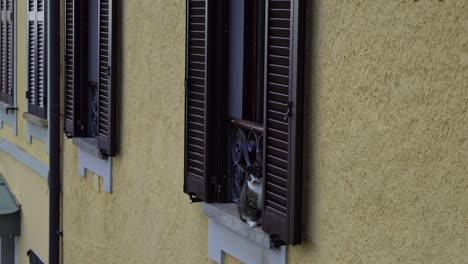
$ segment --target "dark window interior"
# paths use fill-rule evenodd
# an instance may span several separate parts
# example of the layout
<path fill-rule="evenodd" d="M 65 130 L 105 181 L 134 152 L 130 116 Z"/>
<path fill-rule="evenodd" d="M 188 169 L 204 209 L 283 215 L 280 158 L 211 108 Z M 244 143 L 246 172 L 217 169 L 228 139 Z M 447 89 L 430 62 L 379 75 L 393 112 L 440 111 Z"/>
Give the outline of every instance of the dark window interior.
<path fill-rule="evenodd" d="M 86 122 L 85 137 L 97 137 L 97 94 L 98 72 L 98 41 L 99 33 L 98 28 L 99 2 L 94 0 L 88 0 L 88 20 L 87 33 L 88 45 L 87 49 L 88 73 L 87 71 L 88 79 L 88 87 L 87 87 L 84 105 L 86 110 Z"/>
<path fill-rule="evenodd" d="M 228 143 L 228 164 L 229 186 L 230 190 L 228 200 L 237 202 L 247 167 L 256 161 L 255 148 L 259 146 L 253 142 L 257 139 L 257 143 L 261 134 L 245 127 L 252 125 L 262 128 L 263 118 L 264 84 L 263 80 L 264 50 L 264 0 L 229 0 L 228 11 L 228 41 L 227 45 L 228 59 L 227 65 L 228 69 L 228 116 L 231 121 Z M 238 157 L 242 147 L 240 143 L 243 139 L 246 142 L 252 142 L 253 152 L 246 155 L 239 161 Z M 245 156 L 249 156 L 250 162 L 246 161 Z"/>

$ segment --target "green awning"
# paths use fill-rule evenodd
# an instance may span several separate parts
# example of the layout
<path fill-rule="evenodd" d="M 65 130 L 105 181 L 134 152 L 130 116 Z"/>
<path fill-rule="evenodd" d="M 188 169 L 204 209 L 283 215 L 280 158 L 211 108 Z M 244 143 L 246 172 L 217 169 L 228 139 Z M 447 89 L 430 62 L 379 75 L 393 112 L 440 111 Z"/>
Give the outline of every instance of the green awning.
<path fill-rule="evenodd" d="M 8 188 L 3 177 L 0 176 L 0 236 L 20 236 L 20 210 L 21 208 L 16 201 L 14 197 Z"/>

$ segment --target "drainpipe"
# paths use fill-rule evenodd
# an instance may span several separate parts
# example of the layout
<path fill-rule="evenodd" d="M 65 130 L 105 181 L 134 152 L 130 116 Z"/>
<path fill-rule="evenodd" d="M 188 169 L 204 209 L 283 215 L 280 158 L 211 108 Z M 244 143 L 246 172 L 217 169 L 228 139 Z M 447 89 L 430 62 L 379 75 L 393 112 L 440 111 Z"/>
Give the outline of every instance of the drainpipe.
<path fill-rule="evenodd" d="M 49 143 L 50 147 L 49 152 L 49 264 L 59 264 L 60 260 L 60 252 L 59 243 L 61 234 L 60 225 L 60 198 L 61 186 L 60 163 L 60 130 L 60 52 L 60 0 L 49 0 L 47 6 L 47 20 L 48 32 L 47 36 L 48 50 L 48 72 L 49 94 Z"/>

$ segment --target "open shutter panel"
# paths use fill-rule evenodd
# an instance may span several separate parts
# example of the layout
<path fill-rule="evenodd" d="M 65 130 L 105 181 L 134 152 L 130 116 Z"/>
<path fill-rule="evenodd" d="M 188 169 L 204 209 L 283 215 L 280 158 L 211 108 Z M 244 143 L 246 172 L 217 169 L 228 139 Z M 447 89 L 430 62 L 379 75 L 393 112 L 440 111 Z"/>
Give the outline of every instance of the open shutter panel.
<path fill-rule="evenodd" d="M 83 33 L 86 17 L 83 13 L 85 1 L 75 0 L 65 0 L 65 55 L 64 70 L 65 74 L 64 79 L 64 116 L 65 120 L 64 129 L 67 136 L 68 137 L 80 136 L 80 132 L 82 131 L 82 127 L 80 124 L 80 104 L 82 91 L 81 87 L 86 87 L 84 69 L 86 68 L 84 64 L 86 61 L 81 53 L 85 46 L 84 40 L 86 39 Z"/>
<path fill-rule="evenodd" d="M 46 60 L 45 11 L 44 0 L 28 0 L 28 7 L 29 10 L 28 15 L 28 95 L 28 111 L 31 113 L 43 118 L 47 118 L 47 95 L 46 72 Z"/>
<path fill-rule="evenodd" d="M 45 15 L 45 11 L 44 0 L 37 0 L 37 89 L 36 87 L 37 95 L 37 105 L 39 109 L 38 115 L 44 118 L 47 118 L 47 98 L 46 69 L 47 69 L 46 65 L 47 61 L 46 52 L 46 36 L 45 34 L 46 30 Z"/>
<path fill-rule="evenodd" d="M 6 3 L 5 5 L 6 0 L 0 0 L 0 100 L 4 102 L 6 102 L 7 95 L 6 74 L 6 43 L 7 39 L 6 34 Z"/>
<path fill-rule="evenodd" d="M 302 74 L 300 68 L 303 64 L 299 61 L 302 57 L 302 32 L 302 16 L 299 12 L 303 10 L 300 0 L 267 0 L 266 10 L 265 95 L 264 115 L 265 147 L 264 151 L 265 155 L 264 176 L 265 176 L 263 222 L 263 229 L 270 234 L 275 245 L 300 243 L 300 199 L 301 195 L 300 180 L 301 175 L 302 115 Z"/>
<path fill-rule="evenodd" d="M 14 45 L 13 41 L 14 36 L 13 35 L 14 25 L 13 23 L 14 19 L 13 17 L 15 13 L 13 11 L 13 0 L 5 0 L 6 4 L 6 44 L 7 42 L 6 49 L 6 61 L 7 65 L 6 74 L 6 102 L 11 105 L 14 105 L 14 76 L 13 72 L 14 68 L 14 62 L 13 58 L 14 54 Z"/>
<path fill-rule="evenodd" d="M 210 129 L 209 116 L 209 97 L 209 56 L 208 52 L 209 48 L 209 7 L 211 4 L 211 0 L 187 0 L 186 4 L 187 8 L 186 21 L 186 75 L 185 125 L 185 160 L 184 183 L 184 192 L 188 194 L 193 201 L 203 200 L 209 202 L 213 200 L 212 186 L 212 182 L 210 178 L 209 166 L 210 156 L 209 146 L 208 142 Z"/>
<path fill-rule="evenodd" d="M 98 142 L 98 146 L 103 156 L 114 156 L 116 151 L 116 118 L 115 113 L 116 89 L 115 76 L 116 78 L 115 55 L 116 51 L 115 46 L 116 34 L 116 7 L 115 0 L 99 0 L 99 65 L 98 98 L 98 133 L 97 138 Z"/>
<path fill-rule="evenodd" d="M 27 89 L 28 111 L 31 113 L 35 113 L 36 99 L 36 52 L 36 15 L 35 11 L 36 1 L 34 0 L 28 0 L 28 14 L 27 37 L 27 59 L 28 69 L 27 76 L 28 74 L 27 83 Z"/>

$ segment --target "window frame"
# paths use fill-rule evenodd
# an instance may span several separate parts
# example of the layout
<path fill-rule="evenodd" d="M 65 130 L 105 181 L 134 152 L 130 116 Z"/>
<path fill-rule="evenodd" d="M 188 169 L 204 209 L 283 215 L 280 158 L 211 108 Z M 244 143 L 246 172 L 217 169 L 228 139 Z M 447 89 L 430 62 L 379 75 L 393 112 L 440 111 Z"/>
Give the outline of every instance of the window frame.
<path fill-rule="evenodd" d="M 65 119 L 64 132 L 68 138 L 74 138 L 95 139 L 90 141 L 97 148 L 100 158 L 105 159 L 116 155 L 117 150 L 116 141 L 116 96 L 117 90 L 116 85 L 117 67 L 117 42 L 118 0 L 98 0 L 98 14 L 96 27 L 98 31 L 97 47 L 98 53 L 97 57 L 98 65 L 97 95 L 98 107 L 98 132 L 96 137 L 89 135 L 87 127 L 90 123 L 87 107 L 92 103 L 88 94 L 89 85 L 88 78 L 88 62 L 90 55 L 88 47 L 89 32 L 86 28 L 90 11 L 86 1 L 66 0 L 65 11 L 65 36 L 67 36 L 67 30 L 72 30 L 73 38 L 79 40 L 65 47 L 64 70 L 66 74 L 64 80 L 64 95 L 65 101 L 64 105 Z M 67 21 L 67 15 L 72 16 L 72 24 Z M 107 42 L 104 46 L 101 42 Z"/>
<path fill-rule="evenodd" d="M 302 162 L 303 83 L 304 9 L 304 0 L 266 0 L 265 11 L 264 104 L 263 131 L 266 144 L 263 144 L 263 176 L 266 182 L 264 186 L 263 230 L 271 235 L 273 247 L 278 247 L 285 244 L 295 245 L 301 243 L 300 232 L 301 184 Z M 226 1 L 198 0 L 187 0 L 186 72 L 185 161 L 184 190 L 193 202 L 204 201 L 208 203 L 229 202 L 226 193 L 227 188 L 226 163 L 224 158 L 226 154 L 226 136 L 229 130 L 226 113 L 226 89 L 216 89 L 216 87 L 226 87 L 225 62 L 225 43 L 228 31 L 222 14 L 226 14 Z M 199 42 L 202 47 L 193 46 L 195 42 L 191 35 L 199 24 L 193 19 L 200 16 L 189 13 L 205 7 L 205 42 Z M 204 49 L 206 75 L 197 76 L 198 70 L 192 64 L 192 54 L 198 49 Z M 202 78 L 203 97 L 192 96 L 197 87 L 195 80 Z M 204 114 L 204 119 L 190 119 L 198 105 Z M 281 198 L 285 199 L 282 211 L 278 211 L 279 204 L 275 204 L 278 193 L 283 193 Z M 197 165 L 204 177 L 193 175 Z M 192 139 L 197 137 L 201 144 L 194 148 Z M 278 177 L 281 173 L 284 180 L 279 188 Z M 203 149 L 203 153 L 194 153 L 198 148 Z M 246 125 L 249 129 L 254 126 Z M 202 158 L 194 159 L 197 155 Z M 209 59 L 214 57 L 218 60 Z"/>

